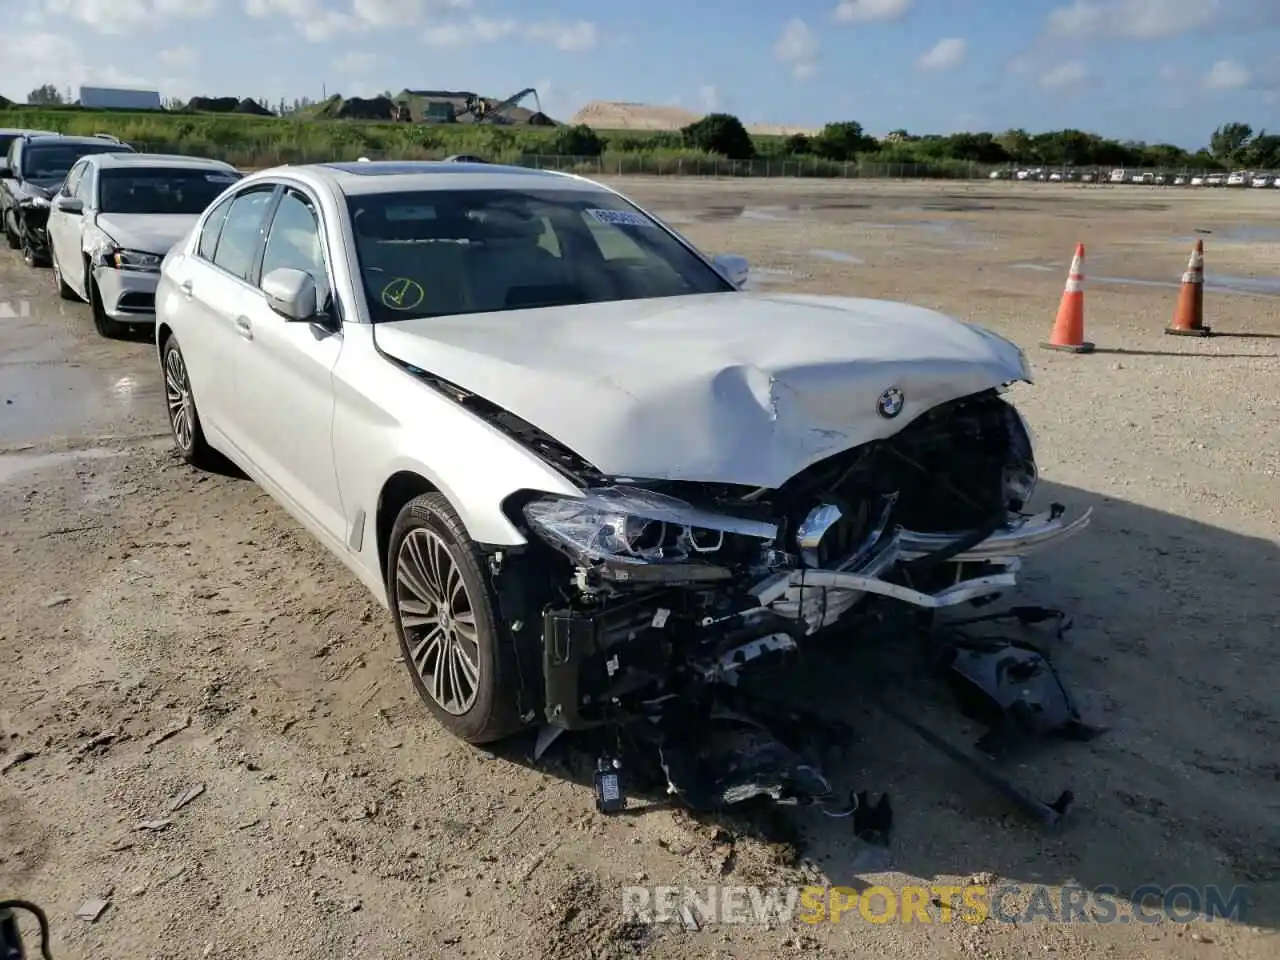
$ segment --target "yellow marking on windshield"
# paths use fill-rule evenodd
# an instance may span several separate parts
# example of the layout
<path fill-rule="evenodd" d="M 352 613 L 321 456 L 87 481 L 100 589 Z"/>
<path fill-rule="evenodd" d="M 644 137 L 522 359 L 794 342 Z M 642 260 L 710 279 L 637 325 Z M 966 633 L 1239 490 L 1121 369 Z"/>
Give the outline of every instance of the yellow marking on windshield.
<path fill-rule="evenodd" d="M 391 280 L 383 287 L 380 297 L 382 304 L 392 310 L 406 311 L 414 309 L 420 305 L 425 298 L 425 291 L 422 285 L 411 279 L 399 277 Z"/>

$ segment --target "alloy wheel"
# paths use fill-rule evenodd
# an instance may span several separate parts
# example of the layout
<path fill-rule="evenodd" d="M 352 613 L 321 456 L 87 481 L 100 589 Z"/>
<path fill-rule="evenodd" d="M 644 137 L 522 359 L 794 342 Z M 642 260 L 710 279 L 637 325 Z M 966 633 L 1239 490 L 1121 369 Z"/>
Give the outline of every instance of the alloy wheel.
<path fill-rule="evenodd" d="M 172 428 L 176 441 L 183 453 L 191 451 L 194 437 L 194 407 L 184 362 L 181 354 L 176 348 L 166 351 L 164 367 L 166 399 Z"/>
<path fill-rule="evenodd" d="M 461 716 L 475 706 L 480 686 L 479 638 L 474 609 L 460 570 L 448 546 L 442 537 L 430 529 L 417 528 L 410 531 L 401 543 L 397 557 L 395 603 L 410 654 L 411 664 L 432 700 L 450 715 Z"/>

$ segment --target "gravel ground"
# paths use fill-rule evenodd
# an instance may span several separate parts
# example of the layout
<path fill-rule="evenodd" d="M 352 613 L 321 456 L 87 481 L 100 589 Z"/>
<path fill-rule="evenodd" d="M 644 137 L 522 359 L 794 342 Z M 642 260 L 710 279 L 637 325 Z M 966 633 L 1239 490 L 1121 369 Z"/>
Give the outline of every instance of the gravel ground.
<path fill-rule="evenodd" d="M 493 755 L 445 737 L 413 695 L 385 615 L 349 575 L 249 481 L 184 468 L 169 451 L 158 372 L 148 344 L 97 339 L 85 307 L 58 301 L 49 271 L 26 271 L 12 253 L 0 259 L 0 575 L 0 895 L 32 898 L 50 911 L 58 960 L 94 957 L 653 958 L 881 955 L 886 960 L 967 957 L 1276 957 L 1280 906 L 1280 705 L 1276 642 L 1280 635 L 1280 280 L 1280 193 L 979 184 L 630 181 L 621 184 L 706 248 L 747 254 L 762 288 L 906 299 L 986 324 L 1028 348 L 1038 379 L 1016 396 L 1036 436 L 1044 475 L 1037 500 L 1096 510 L 1091 529 L 1028 567 L 1023 595 L 1067 607 L 1077 621 L 1058 658 L 1091 719 L 1111 727 L 1099 741 L 1049 749 L 1017 769 L 1016 778 L 1048 796 L 1069 785 L 1079 800 L 1073 818 L 1057 836 L 1042 833 L 929 749 L 842 695 L 840 677 L 856 660 L 812 664 L 801 678 L 814 702 L 861 729 L 835 779 L 893 794 L 899 818 L 888 857 L 871 857 L 842 821 L 800 814 L 695 819 L 665 808 L 610 819 L 595 813 L 582 760 L 571 751 L 534 766 L 522 741 Z M 622 884 L 992 883 L 1249 887 L 1247 922 L 1132 924 L 798 924 L 635 927 L 620 918 Z M 1075 243 L 1088 246 L 1087 333 L 1100 349 L 1090 357 L 1042 351 Z M 1193 237 L 1207 242 L 1207 322 L 1226 336 L 1205 340 L 1163 336 Z M 111 904 L 94 924 L 73 917 L 91 897 Z"/>

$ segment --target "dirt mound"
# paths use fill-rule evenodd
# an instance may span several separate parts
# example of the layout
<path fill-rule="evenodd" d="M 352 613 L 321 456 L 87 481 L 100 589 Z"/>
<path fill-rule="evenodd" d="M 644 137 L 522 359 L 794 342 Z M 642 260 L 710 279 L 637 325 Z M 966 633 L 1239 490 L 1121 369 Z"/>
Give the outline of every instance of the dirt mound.
<path fill-rule="evenodd" d="M 636 103 L 596 101 L 581 108 L 569 122 L 572 126 L 581 124 L 598 129 L 668 131 L 677 130 L 699 120 L 702 115 L 679 107 L 671 106 L 655 106 Z"/>
<path fill-rule="evenodd" d="M 275 116 L 272 111 L 256 101 L 249 98 L 243 98 L 235 107 L 233 112 L 250 115 L 261 116 Z"/>
<path fill-rule="evenodd" d="M 379 120 L 384 121 L 395 119 L 398 114 L 398 106 L 391 99 L 384 97 L 377 97 L 368 99 L 354 97 L 344 99 L 336 114 L 337 119 Z"/>
<path fill-rule="evenodd" d="M 198 96 L 190 99 L 188 103 L 188 108 L 194 111 L 201 112 L 224 113 L 235 112 L 239 106 L 241 101 L 234 97 L 204 97 Z"/>
<path fill-rule="evenodd" d="M 543 113 L 535 111 L 530 114 L 524 122 L 532 126 L 552 127 L 557 125 L 556 121 Z"/>

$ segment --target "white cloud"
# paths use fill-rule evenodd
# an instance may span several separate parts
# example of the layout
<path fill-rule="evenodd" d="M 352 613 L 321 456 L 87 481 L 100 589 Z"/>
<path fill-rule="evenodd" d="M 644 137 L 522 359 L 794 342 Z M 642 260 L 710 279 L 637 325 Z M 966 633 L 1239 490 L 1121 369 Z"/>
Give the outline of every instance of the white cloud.
<path fill-rule="evenodd" d="M 1077 60 L 1062 64 L 1042 74 L 1040 78 L 1040 84 L 1047 89 L 1059 89 L 1083 82 L 1089 77 L 1088 69 L 1083 62 Z"/>
<path fill-rule="evenodd" d="M 198 61 L 198 53 L 191 47 L 183 45 L 161 50 L 159 54 L 161 61 L 168 66 L 180 69 L 189 69 L 195 66 Z"/>
<path fill-rule="evenodd" d="M 355 18 L 376 26 L 400 26 L 419 22 L 426 15 L 444 11 L 471 9 L 472 4 L 471 0 L 351 0 L 352 13 Z"/>
<path fill-rule="evenodd" d="M 916 64 L 919 69 L 927 71 L 945 71 L 955 68 L 964 60 L 968 50 L 967 40 L 953 37 L 942 39 L 918 59 Z"/>
<path fill-rule="evenodd" d="M 703 108 L 709 113 L 717 111 L 720 107 L 720 93 L 715 85 L 707 84 L 699 88 L 699 95 Z"/>
<path fill-rule="evenodd" d="M 1073 0 L 1072 4 L 1053 9 L 1048 16 L 1048 32 L 1055 36 L 1075 38 L 1104 35 L 1136 40 L 1151 40 L 1167 38 L 1189 32 L 1217 21 L 1224 12 L 1224 0 Z"/>
<path fill-rule="evenodd" d="M 548 21 L 525 23 L 515 19 L 491 19 L 477 16 L 465 21 L 430 23 L 423 35 L 424 42 L 432 46 L 461 46 L 495 42 L 515 37 L 553 47 L 563 52 L 581 52 L 591 50 L 597 45 L 599 37 L 598 29 L 593 22 L 582 20 L 572 22 Z"/>
<path fill-rule="evenodd" d="M 5 82 L 14 97 L 25 99 L 28 92 L 45 84 L 52 84 L 61 91 L 75 97 L 81 85 L 93 85 L 157 89 L 165 96 L 184 95 L 187 81 L 173 77 L 142 76 L 107 64 L 94 62 L 79 45 L 63 34 L 33 32 L 23 36 L 23 43 L 14 45 L 5 55 Z"/>
<path fill-rule="evenodd" d="M 834 16 L 837 21 L 845 23 L 887 21 L 899 19 L 912 8 L 913 0 L 841 0 L 836 7 Z"/>
<path fill-rule="evenodd" d="M 1246 87 L 1252 79 L 1250 71 L 1238 62 L 1230 60 L 1220 60 L 1213 65 L 1203 78 L 1204 88 L 1211 90 L 1236 90 Z"/>
<path fill-rule="evenodd" d="M 322 0 L 245 0 L 244 7 L 249 16 L 258 19 L 281 17 L 290 21 L 298 32 L 310 42 L 322 42 L 342 33 L 360 32 L 370 26 L 367 21 L 349 14 L 325 9 Z"/>
<path fill-rule="evenodd" d="M 45 6 L 55 20 L 68 20 L 80 23 L 99 33 L 115 35 L 124 35 L 143 27 L 159 27 L 168 19 L 206 19 L 216 11 L 216 0 L 45 0 Z"/>
<path fill-rule="evenodd" d="M 358 77 L 372 72 L 377 65 L 377 59 L 373 54 L 365 52 L 351 52 L 339 58 L 334 65 L 336 72 L 347 77 Z"/>
<path fill-rule="evenodd" d="M 815 71 L 820 47 L 819 41 L 804 21 L 798 18 L 794 18 L 786 23 L 774 47 L 774 56 L 777 61 L 789 66 L 794 76 L 802 79 L 812 75 Z"/>

